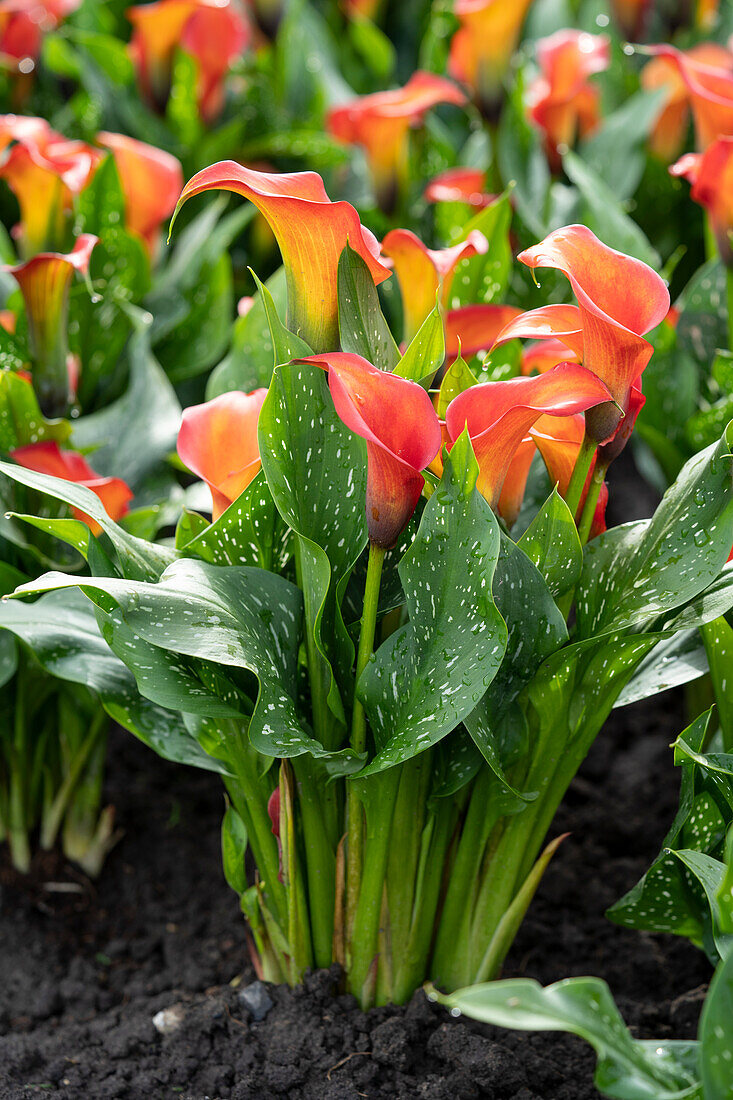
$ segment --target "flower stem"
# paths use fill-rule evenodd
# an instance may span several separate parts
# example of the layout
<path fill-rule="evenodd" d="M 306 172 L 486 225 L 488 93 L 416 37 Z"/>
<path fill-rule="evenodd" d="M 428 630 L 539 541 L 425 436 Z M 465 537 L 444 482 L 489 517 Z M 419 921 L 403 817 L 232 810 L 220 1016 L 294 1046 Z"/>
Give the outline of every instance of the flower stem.
<path fill-rule="evenodd" d="M 597 443 L 585 436 L 579 451 L 565 498 L 569 509 L 575 518 L 579 521 L 578 510 L 583 490 L 596 448 Z"/>
<path fill-rule="evenodd" d="M 601 490 L 604 483 L 608 466 L 597 462 L 592 476 L 588 492 L 578 527 L 578 532 L 581 546 L 585 546 L 590 533 Z"/>
<path fill-rule="evenodd" d="M 357 695 L 356 685 L 372 654 L 376 627 L 381 576 L 385 550 L 371 542 L 370 546 L 359 641 L 356 663 L 356 672 L 350 745 L 358 753 L 364 753 L 366 745 L 366 715 Z M 358 902 L 361 881 L 364 835 L 364 824 L 362 804 L 353 781 L 349 779 L 348 788 L 348 853 L 347 876 L 347 932 L 349 936 Z"/>
<path fill-rule="evenodd" d="M 733 351 L 733 268 L 728 267 L 726 270 L 726 291 L 727 301 L 728 323 L 728 334 L 729 350 Z"/>

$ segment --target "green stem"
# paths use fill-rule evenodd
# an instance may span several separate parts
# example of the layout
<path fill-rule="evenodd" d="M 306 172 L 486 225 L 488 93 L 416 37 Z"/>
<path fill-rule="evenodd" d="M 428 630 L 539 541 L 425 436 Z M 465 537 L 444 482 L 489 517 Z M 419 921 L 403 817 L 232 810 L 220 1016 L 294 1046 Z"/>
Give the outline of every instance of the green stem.
<path fill-rule="evenodd" d="M 330 843 L 324 816 L 321 795 L 323 788 L 322 777 L 318 774 L 316 762 L 307 755 L 293 760 L 297 796 L 306 860 L 306 871 L 311 928 L 315 965 L 322 968 L 328 967 L 332 960 L 332 951 L 334 924 L 336 860 L 334 846 Z"/>
<path fill-rule="evenodd" d="M 94 748 L 105 733 L 108 716 L 104 710 L 100 710 L 92 721 L 89 731 L 74 758 L 41 824 L 40 843 L 43 850 L 49 850 L 54 846 L 63 819 L 79 784 L 80 778 Z M 96 802 L 96 814 L 93 806 L 87 808 L 92 810 L 94 820 L 91 824 L 90 841 L 92 837 L 99 811 L 99 798 Z M 93 779 L 93 784 L 96 792 L 98 785 Z"/>
<path fill-rule="evenodd" d="M 366 750 L 366 714 L 357 694 L 358 681 L 372 655 L 376 628 L 380 583 L 385 550 L 370 542 L 369 555 L 358 649 L 356 661 L 356 671 L 350 744 L 359 755 Z M 353 780 L 348 780 L 348 842 L 347 865 L 347 936 L 352 926 L 358 904 L 361 883 L 364 837 L 364 824 L 362 803 Z"/>
<path fill-rule="evenodd" d="M 8 840 L 13 866 L 22 873 L 27 873 L 30 867 L 31 857 L 29 838 L 29 809 L 25 781 L 28 770 L 28 739 L 31 731 L 27 729 L 24 691 L 25 681 L 22 659 L 20 659 L 16 675 L 15 707 L 13 736 L 13 742 L 9 755 L 10 774 L 9 779 L 8 814 Z"/>
<path fill-rule="evenodd" d="M 727 303 L 728 325 L 728 337 L 729 349 L 733 352 L 733 268 L 727 266 L 726 271 L 726 289 Z"/>
<path fill-rule="evenodd" d="M 581 444 L 565 498 L 569 509 L 574 517 L 578 518 L 578 511 L 580 502 L 597 444 L 586 436 Z"/>
<path fill-rule="evenodd" d="M 588 540 L 593 522 L 601 490 L 605 480 L 608 466 L 597 462 L 592 476 L 587 496 L 584 505 L 578 528 L 578 533 L 581 545 L 584 546 Z"/>
<path fill-rule="evenodd" d="M 324 664 L 324 660 L 317 647 L 315 639 L 315 616 L 310 606 L 311 602 L 303 580 L 301 543 L 297 532 L 294 537 L 294 553 L 297 584 L 303 594 L 305 617 L 305 644 L 311 700 L 313 727 L 316 738 L 329 750 L 338 747 L 329 743 L 329 733 L 331 724 L 327 698 Z"/>

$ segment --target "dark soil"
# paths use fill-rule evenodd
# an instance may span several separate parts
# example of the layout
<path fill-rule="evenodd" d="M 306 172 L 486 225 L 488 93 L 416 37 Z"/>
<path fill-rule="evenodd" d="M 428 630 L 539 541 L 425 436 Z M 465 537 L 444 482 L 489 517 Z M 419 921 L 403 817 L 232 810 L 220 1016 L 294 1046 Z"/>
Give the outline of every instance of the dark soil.
<path fill-rule="evenodd" d="M 595 1056 L 581 1041 L 555 1033 L 526 1035 L 453 1019 L 418 992 L 408 1006 L 360 1013 L 351 998 L 337 995 L 335 974 L 315 973 L 301 989 L 268 988 L 272 1006 L 266 1018 L 256 1023 L 238 996 L 253 979 L 236 898 L 226 885 L 220 869 L 219 826 L 224 802 L 217 778 L 164 763 L 119 730 L 112 738 L 108 794 L 125 834 L 95 885 L 52 857 L 39 858 L 29 879 L 18 878 L 0 855 L 0 1100 L 43 1095 L 65 1098 L 156 1100 L 166 1098 L 257 1100 L 265 1096 L 309 1100 L 410 1100 L 424 1097 L 433 1100 L 589 1100 L 598 1096 L 592 1083 Z M 604 919 L 604 910 L 634 883 L 656 853 L 676 807 L 679 780 L 668 745 L 683 726 L 683 699 L 671 694 L 615 713 L 572 787 L 551 832 L 571 832 L 552 863 L 508 960 L 506 975 L 526 975 L 547 983 L 572 975 L 593 974 L 606 978 L 634 1034 L 647 1038 L 693 1037 L 710 969 L 702 954 L 682 940 L 621 930 Z M 153 1016 L 168 1008 L 183 1016 L 177 1031 L 163 1037 L 153 1025 Z"/>

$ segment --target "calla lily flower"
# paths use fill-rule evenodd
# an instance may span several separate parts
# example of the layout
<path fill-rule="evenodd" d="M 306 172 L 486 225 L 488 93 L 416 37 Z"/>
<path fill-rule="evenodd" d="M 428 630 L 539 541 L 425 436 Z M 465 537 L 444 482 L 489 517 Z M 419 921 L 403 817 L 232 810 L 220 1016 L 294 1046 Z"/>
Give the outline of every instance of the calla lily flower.
<path fill-rule="evenodd" d="M 364 148 L 369 166 L 373 184 L 380 206 L 388 213 L 393 211 L 398 194 L 405 184 L 408 174 L 408 138 L 410 129 L 421 125 L 425 115 L 430 108 L 442 103 L 461 105 L 466 101 L 465 95 L 449 80 L 431 73 L 417 71 L 404 87 L 390 91 L 376 93 L 364 96 L 331 110 L 327 120 L 328 131 L 339 141 Z"/>
<path fill-rule="evenodd" d="M 485 192 L 486 180 L 485 173 L 479 169 L 455 167 L 436 175 L 425 188 L 424 195 L 425 200 L 432 203 L 449 202 L 466 204 L 478 210 L 484 208 L 495 200 L 496 196 Z"/>
<path fill-rule="evenodd" d="M 260 388 L 248 394 L 238 391 L 229 392 L 202 404 L 184 409 L 177 442 L 177 452 L 182 462 L 208 485 L 212 496 L 212 517 L 214 521 L 237 499 L 255 477 L 261 466 L 257 431 L 259 415 L 267 393 L 266 389 Z"/>
<path fill-rule="evenodd" d="M 441 250 L 431 250 L 411 231 L 403 229 L 394 229 L 387 234 L 382 243 L 382 253 L 391 259 L 399 282 L 402 296 L 404 317 L 404 340 L 409 343 L 415 335 L 426 318 L 434 308 L 438 291 L 443 306 L 448 307 L 452 279 L 459 262 L 478 254 L 486 254 L 489 243 L 479 230 L 471 231 L 465 241 Z"/>
<path fill-rule="evenodd" d="M 672 175 L 685 177 L 692 185 L 691 197 L 706 209 L 715 237 L 720 256 L 727 268 L 733 268 L 733 247 L 730 240 L 733 229 L 733 137 L 721 137 L 713 142 L 702 154 L 691 153 L 684 156 L 669 169 Z"/>
<path fill-rule="evenodd" d="M 536 55 L 541 74 L 531 85 L 529 91 L 530 117 L 544 133 L 547 157 L 554 170 L 561 166 L 561 154 L 573 146 L 578 136 L 587 136 L 597 125 L 600 118 L 598 89 L 589 83 L 589 77 L 608 68 L 610 57 L 610 43 L 608 37 L 570 29 L 561 31 L 538 41 Z"/>
<path fill-rule="evenodd" d="M 449 360 L 455 359 L 459 353 L 468 358 L 492 347 L 497 337 L 509 322 L 521 315 L 521 310 L 514 306 L 493 304 L 476 304 L 448 311 L 445 322 L 446 354 Z"/>
<path fill-rule="evenodd" d="M 580 362 L 581 356 L 560 339 L 556 338 L 550 338 L 538 341 L 523 352 L 521 363 L 521 370 L 523 375 L 541 374 L 563 362 L 573 361 Z"/>
<path fill-rule="evenodd" d="M 510 323 L 497 338 L 497 345 L 515 338 L 543 339 L 556 336 L 577 353 L 583 364 L 605 383 L 614 403 L 587 415 L 586 424 L 589 438 L 604 443 L 613 435 L 629 402 L 631 388 L 649 362 L 653 348 L 643 337 L 666 317 L 670 304 L 669 293 L 662 279 L 646 264 L 606 246 L 585 226 L 573 225 L 554 231 L 543 242 L 524 251 L 518 258 L 530 268 L 549 267 L 562 271 L 570 282 L 579 306 L 547 306 L 525 314 Z"/>
<path fill-rule="evenodd" d="M 501 86 L 520 36 L 522 25 L 532 0 L 456 0 L 453 11 L 461 24 L 451 41 L 448 67 L 452 76 L 469 87 L 477 104 L 487 117 L 495 117 L 501 98 Z"/>
<path fill-rule="evenodd" d="M 0 158 L 0 178 L 5 179 L 16 198 L 20 207 L 21 221 L 15 231 L 23 256 L 30 256 L 46 247 L 57 245 L 62 242 L 73 199 L 88 183 L 101 157 L 101 153 L 82 141 L 69 140 L 52 130 L 44 120 L 9 115 L 0 117 L 0 148 L 5 154 Z"/>
<path fill-rule="evenodd" d="M 154 107 L 161 110 L 165 107 L 170 90 L 172 68 L 175 51 L 179 47 L 194 58 L 197 68 L 196 96 L 201 118 L 208 123 L 216 118 L 223 106 L 224 80 L 234 59 L 242 54 L 250 40 L 250 28 L 235 4 L 227 0 L 158 0 L 130 8 L 126 14 L 133 26 L 130 51 L 143 94 Z"/>
<path fill-rule="evenodd" d="M 455 442 L 463 430 L 467 427 L 479 466 L 478 488 L 493 508 L 497 509 L 503 485 L 513 457 L 529 430 L 542 414 L 564 417 L 583 412 L 609 400 L 609 391 L 597 376 L 581 365 L 565 363 L 540 376 L 479 384 L 458 395 L 449 405 L 446 414 L 446 426 L 451 442 Z"/>
<path fill-rule="evenodd" d="M 690 116 L 690 97 L 688 88 L 680 73 L 680 69 L 675 60 L 665 56 L 656 56 L 651 58 L 644 67 L 641 74 L 641 86 L 650 92 L 663 87 L 666 92 L 666 97 L 652 131 L 649 141 L 650 151 L 665 163 L 670 163 L 679 155 L 685 143 Z M 686 56 L 696 62 L 733 73 L 733 54 L 722 45 L 712 42 L 704 42 L 686 51 Z"/>
<path fill-rule="evenodd" d="M 360 222 L 357 211 L 347 202 L 330 202 L 320 175 L 313 172 L 275 174 L 255 171 L 232 161 L 224 161 L 205 169 L 193 177 L 183 189 L 175 213 L 191 197 L 210 190 L 229 190 L 252 201 L 269 224 L 279 246 L 285 269 L 288 298 L 288 325 L 316 351 L 332 350 L 339 345 L 337 285 L 338 260 L 347 242 L 364 259 L 376 284 L 389 277 L 391 271 L 379 261 L 379 245 L 374 237 Z"/>
<path fill-rule="evenodd" d="M 647 48 L 654 56 L 665 59 L 675 66 L 687 92 L 695 124 L 697 149 L 702 152 L 719 136 L 733 136 L 733 68 L 730 63 L 722 66 L 723 54 L 706 54 L 702 60 L 692 54 L 682 52 L 669 45 L 659 45 Z"/>
<path fill-rule="evenodd" d="M 73 397 L 73 388 L 70 384 L 70 359 L 67 340 L 67 323 L 69 292 L 75 272 L 87 274 L 92 252 L 99 239 L 95 236 L 86 234 L 79 237 L 70 253 L 40 253 L 24 263 L 16 266 L 6 266 L 3 270 L 13 275 L 20 288 L 24 300 L 33 365 L 32 373 L 34 386 L 41 408 L 47 416 L 64 415 Z"/>
<path fill-rule="evenodd" d="M 16 62 L 18 71 L 26 75 L 33 71 L 35 61 L 39 56 L 44 35 L 56 29 L 60 22 L 79 7 L 83 0 L 0 0 L 0 59 Z"/>
<path fill-rule="evenodd" d="M 56 442 L 46 441 L 21 447 L 9 452 L 14 461 L 25 468 L 83 485 L 91 490 L 100 500 L 110 518 L 116 520 L 129 513 L 129 504 L 134 495 L 123 479 L 112 477 L 101 477 L 91 468 L 82 455 L 72 451 L 60 449 Z M 75 518 L 87 524 L 94 535 L 98 535 L 102 529 L 96 521 L 81 510 L 74 507 L 72 511 Z"/>
<path fill-rule="evenodd" d="M 303 360 L 328 370 L 330 391 L 337 414 L 349 429 L 366 440 L 368 463 L 366 514 L 369 538 L 376 546 L 387 549 L 395 545 L 413 513 L 424 486 L 422 471 L 430 465 L 441 445 L 441 430 L 439 421 L 427 392 L 418 384 L 380 370 L 359 355 L 338 352 L 321 357 L 310 357 Z"/>
<path fill-rule="evenodd" d="M 541 416 L 531 429 L 531 437 L 545 464 L 552 483 L 556 485 L 561 495 L 566 496 L 585 433 L 584 417 L 577 414 L 568 418 Z M 605 480 L 601 487 L 590 531 L 591 539 L 605 530 L 605 512 L 608 500 L 608 488 Z M 582 511 L 597 462 L 602 461 L 599 449 L 593 457 L 578 507 Z"/>
<path fill-rule="evenodd" d="M 183 185 L 182 169 L 178 160 L 168 153 L 155 147 L 124 135 L 101 131 L 95 140 L 112 153 L 118 171 L 125 200 L 125 216 L 127 227 L 142 238 L 148 248 L 152 249 L 158 238 L 161 224 L 170 217 L 174 210 Z"/>
<path fill-rule="evenodd" d="M 652 0 L 612 0 L 611 6 L 615 21 L 628 39 L 638 40 L 643 37 L 648 16 L 652 6 Z"/>

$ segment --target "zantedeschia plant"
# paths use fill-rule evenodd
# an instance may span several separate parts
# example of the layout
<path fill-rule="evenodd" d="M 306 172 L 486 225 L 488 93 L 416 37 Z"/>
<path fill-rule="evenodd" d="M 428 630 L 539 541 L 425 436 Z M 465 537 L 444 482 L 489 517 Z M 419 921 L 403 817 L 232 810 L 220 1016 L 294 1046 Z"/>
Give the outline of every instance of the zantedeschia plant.
<path fill-rule="evenodd" d="M 184 413 L 178 456 L 211 490 L 213 519 L 184 512 L 173 546 L 148 543 L 116 524 L 92 490 L 9 462 L 1 466 L 8 479 L 61 500 L 96 526 L 53 526 L 87 558 L 89 577 L 54 572 L 17 588 L 17 596 L 79 588 L 91 602 L 102 636 L 138 686 L 122 700 L 118 682 L 98 677 L 95 688 L 111 714 L 158 749 L 174 727 L 180 757 L 220 770 L 229 797 L 222 835 L 224 869 L 247 917 L 256 967 L 267 979 L 297 982 L 308 967 L 342 963 L 348 985 L 363 1005 L 406 1000 L 427 977 L 450 989 L 496 977 L 558 841 L 545 840 L 563 794 L 624 687 L 644 695 L 659 648 L 684 629 L 718 619 L 733 603 L 732 574 L 724 569 L 733 540 L 732 429 L 686 465 L 652 519 L 604 531 L 605 472 L 632 432 L 642 375 L 653 349 L 642 336 L 666 315 L 670 299 L 663 281 L 649 266 L 609 248 L 581 225 L 560 229 L 521 256 L 531 266 L 557 266 L 569 280 L 579 305 L 555 304 L 525 314 L 484 302 L 479 324 L 493 342 L 525 337 L 557 340 L 524 376 L 479 381 L 450 339 L 447 360 L 438 298 L 462 249 L 482 250 L 486 239 L 476 236 L 442 258 L 405 232 L 383 244 L 397 265 L 400 244 L 409 246 L 431 277 L 400 350 L 381 311 L 376 284 L 389 277 L 376 243 L 347 203 L 331 203 L 316 174 L 268 175 L 228 162 L 204 170 L 185 187 L 181 201 L 211 188 L 231 189 L 254 202 L 269 222 L 282 252 L 288 295 L 287 320 L 279 315 L 268 288 L 259 288 L 274 353 L 269 388 L 225 393 Z M 555 487 L 539 508 L 524 498 L 530 464 L 544 459 Z M 247 847 L 257 868 L 253 880 L 245 872 Z M 407 306 L 414 283 L 401 276 Z"/>

